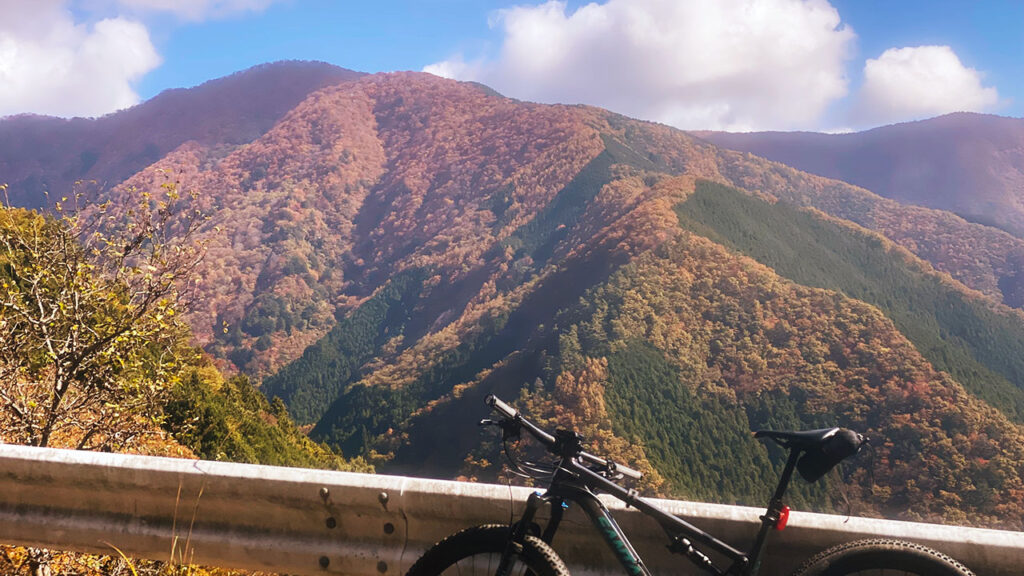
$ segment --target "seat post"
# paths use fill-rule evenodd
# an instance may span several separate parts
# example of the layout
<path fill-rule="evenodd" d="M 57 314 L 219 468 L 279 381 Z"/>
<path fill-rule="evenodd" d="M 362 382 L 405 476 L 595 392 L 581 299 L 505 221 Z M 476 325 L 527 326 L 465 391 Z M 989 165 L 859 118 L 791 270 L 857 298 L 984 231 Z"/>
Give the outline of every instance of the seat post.
<path fill-rule="evenodd" d="M 775 527 L 784 505 L 782 499 L 792 478 L 793 472 L 802 450 L 796 447 L 792 447 L 782 474 L 764 515 L 760 518 L 762 522 L 750 559 L 751 569 L 750 574 L 756 575 L 760 567 L 761 558 L 767 542 L 767 537 L 771 529 Z"/>
<path fill-rule="evenodd" d="M 801 453 L 801 449 L 793 446 L 790 451 L 787 461 L 771 501 L 781 501 L 786 491 L 791 480 L 797 462 Z"/>

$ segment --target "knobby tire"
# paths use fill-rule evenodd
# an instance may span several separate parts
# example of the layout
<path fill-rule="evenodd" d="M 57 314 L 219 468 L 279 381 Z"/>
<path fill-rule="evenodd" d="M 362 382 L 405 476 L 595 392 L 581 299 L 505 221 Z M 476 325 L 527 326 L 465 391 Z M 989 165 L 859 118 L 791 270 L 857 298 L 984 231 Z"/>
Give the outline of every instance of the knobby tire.
<path fill-rule="evenodd" d="M 497 569 L 503 552 L 509 542 L 510 530 L 507 525 L 484 525 L 463 530 L 440 541 L 431 548 L 409 569 L 406 576 L 438 576 L 444 574 L 459 576 L 493 576 Z M 514 553 L 514 562 L 507 576 L 569 576 L 569 572 L 562 560 L 543 540 L 534 536 L 526 536 L 521 549 Z"/>
<path fill-rule="evenodd" d="M 972 572 L 959 562 L 940 552 L 918 544 L 899 540 L 887 539 L 870 539 L 841 544 L 825 550 L 803 564 L 793 575 L 798 576 L 870 576 L 883 574 L 897 576 L 903 575 L 916 576 L 974 576 Z"/>

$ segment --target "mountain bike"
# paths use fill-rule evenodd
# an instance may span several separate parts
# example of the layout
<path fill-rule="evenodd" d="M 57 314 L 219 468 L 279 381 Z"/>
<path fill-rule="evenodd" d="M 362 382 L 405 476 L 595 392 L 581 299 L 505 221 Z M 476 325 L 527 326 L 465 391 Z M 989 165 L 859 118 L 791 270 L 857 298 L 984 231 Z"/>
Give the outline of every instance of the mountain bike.
<path fill-rule="evenodd" d="M 607 508 L 595 495 L 607 493 L 655 520 L 665 531 L 670 552 L 684 556 L 705 572 L 718 576 L 757 576 L 770 532 L 786 528 L 790 509 L 782 502 L 795 470 L 808 482 L 817 481 L 843 460 L 858 453 L 868 440 L 861 434 L 841 428 L 802 431 L 756 431 L 753 437 L 771 440 L 789 451 L 780 479 L 761 519 L 761 526 L 748 552 L 741 551 L 662 509 L 615 482 L 624 478 L 641 479 L 641 473 L 617 462 L 583 451 L 583 437 L 571 430 L 558 429 L 552 435 L 531 422 L 511 406 L 491 394 L 485 401 L 500 418 L 479 423 L 501 428 L 505 452 L 515 472 L 547 481 L 547 490 L 530 495 L 520 520 L 509 525 L 486 525 L 465 529 L 436 543 L 410 569 L 406 576 L 436 576 L 441 574 L 509 576 L 568 576 L 568 569 L 551 545 L 569 502 L 575 503 L 584 511 L 629 576 L 648 576 L 652 575 Z M 835 545 L 808 560 L 794 572 L 800 576 L 841 576 L 880 574 L 904 574 L 926 576 L 973 576 L 971 571 L 955 560 L 939 552 L 914 543 L 889 539 L 870 539 Z M 523 430 L 535 439 L 555 458 L 549 463 L 530 461 L 515 456 L 508 446 L 521 438 Z M 547 507 L 551 508 L 544 529 L 537 524 L 538 512 Z M 701 547 L 725 558 L 728 564 L 720 568 Z"/>

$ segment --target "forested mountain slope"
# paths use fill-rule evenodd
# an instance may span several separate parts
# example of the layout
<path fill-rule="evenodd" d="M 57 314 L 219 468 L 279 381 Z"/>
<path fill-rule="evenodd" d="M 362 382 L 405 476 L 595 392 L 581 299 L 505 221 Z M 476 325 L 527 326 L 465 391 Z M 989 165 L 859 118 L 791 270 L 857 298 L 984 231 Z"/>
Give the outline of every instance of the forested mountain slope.
<path fill-rule="evenodd" d="M 786 203 L 770 204 L 723 186 L 702 182 L 693 196 L 676 208 L 682 226 L 750 256 L 799 284 L 836 290 L 880 308 L 935 367 L 947 372 L 970 388 L 972 392 L 1005 412 L 1011 419 L 1024 423 L 1024 388 L 1014 384 L 1024 381 L 1024 362 L 1017 354 L 1024 346 L 1019 314 L 998 310 L 991 302 L 966 292 L 884 238 L 815 211 L 802 210 Z"/>
<path fill-rule="evenodd" d="M 471 465 L 495 453 L 473 450 L 480 440 L 471 430 L 484 394 L 494 392 L 517 399 L 530 413 L 581 426 L 601 449 L 658 471 L 652 485 L 677 495 L 720 501 L 752 503 L 764 496 L 773 468 L 764 469 L 767 454 L 746 435 L 752 427 L 817 427 L 840 424 L 868 431 L 878 445 L 846 475 L 858 510 L 911 518 L 956 518 L 968 501 L 973 521 L 1016 526 L 1020 503 L 1014 496 L 1021 472 L 1018 448 L 1022 428 L 968 393 L 948 375 L 936 371 L 878 309 L 839 293 L 792 284 L 765 267 L 696 234 L 683 232 L 666 219 L 646 230 L 672 235 L 656 248 L 644 251 L 566 305 L 551 324 L 534 327 L 524 344 L 503 357 L 493 349 L 509 336 L 500 332 L 476 346 L 467 346 L 460 359 L 401 389 L 356 385 L 317 426 L 342 441 L 351 433 L 368 447 L 395 455 L 384 470 L 444 472 L 459 467 L 468 475 L 489 473 Z M 799 488 L 798 503 L 829 509 L 843 491 L 834 477 L 827 488 Z M 429 400 L 444 381 L 465 383 L 436 401 Z M 624 440 L 643 447 L 642 453 L 626 448 Z M 515 310 L 508 321 L 529 313 Z"/>
<path fill-rule="evenodd" d="M 746 153 L 720 149 L 668 127 L 647 125 L 645 130 L 626 130 L 625 135 L 634 148 L 663 161 L 675 171 L 683 170 L 749 191 L 761 191 L 781 200 L 800 206 L 811 206 L 881 233 L 969 287 L 1017 308 L 1024 304 L 1024 279 L 1020 276 L 1024 265 L 1024 241 L 1002 230 L 967 221 L 949 212 L 903 204 L 850 184 L 813 175 Z"/>
<path fill-rule="evenodd" d="M 802 173 L 752 156 L 719 150 L 676 129 L 634 121 L 591 108 L 539 106 L 502 98 L 478 87 L 415 74 L 373 76 L 323 91 L 306 100 L 264 136 L 213 162 L 208 146 L 189 142 L 126 183 L 144 189 L 156 187 L 170 174 L 184 185 L 202 191 L 200 200 L 223 232 L 212 240 L 203 309 L 193 322 L 203 343 L 246 370 L 261 375 L 293 359 L 334 324 L 334 314 L 344 314 L 382 285 L 390 274 L 408 267 L 441 266 L 434 273 L 462 298 L 471 299 L 475 283 L 499 263 L 488 251 L 517 249 L 537 235 L 531 227 L 563 226 L 550 219 L 558 204 L 547 204 L 570 182 L 593 196 L 603 182 L 596 165 L 581 175 L 607 144 L 648 171 L 692 174 L 800 205 L 810 205 L 880 232 L 968 286 L 1014 306 L 1017 302 L 1024 241 L 944 212 L 904 206 L 849 185 Z M 535 267 L 537 254 L 522 252 L 503 264 Z M 560 202 L 581 211 L 584 205 L 567 193 Z M 549 241 L 540 256 L 554 247 Z"/>

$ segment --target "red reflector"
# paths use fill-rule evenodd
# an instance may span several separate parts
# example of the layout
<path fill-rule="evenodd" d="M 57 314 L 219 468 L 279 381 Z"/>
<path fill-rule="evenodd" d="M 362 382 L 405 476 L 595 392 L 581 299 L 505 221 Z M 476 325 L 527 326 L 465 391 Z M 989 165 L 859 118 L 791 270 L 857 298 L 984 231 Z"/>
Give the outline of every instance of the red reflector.
<path fill-rule="evenodd" d="M 788 522 L 790 511 L 790 507 L 785 505 L 784 505 L 780 511 L 778 519 L 775 524 L 775 529 L 779 531 L 784 530 Z"/>

